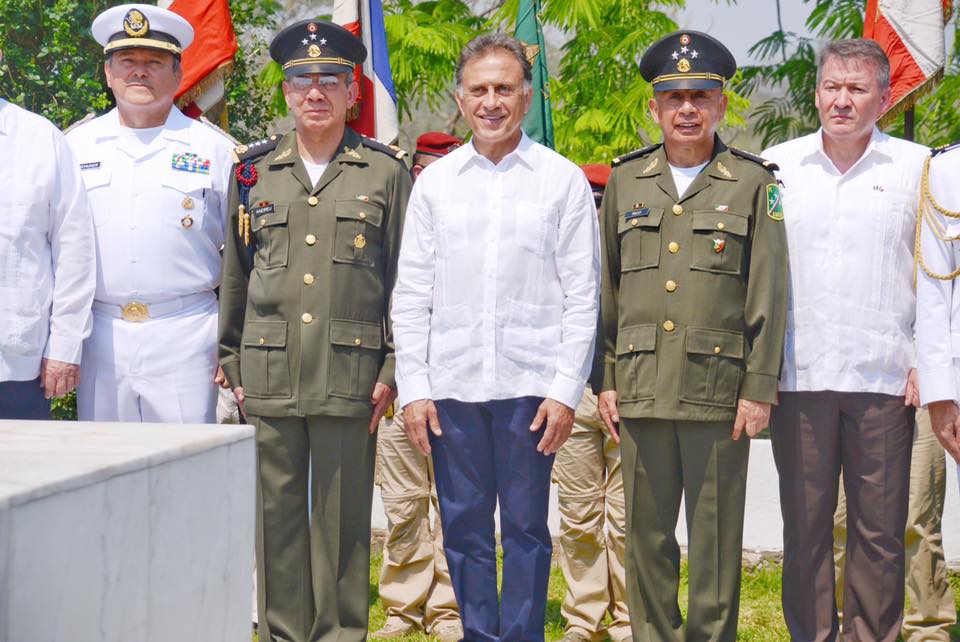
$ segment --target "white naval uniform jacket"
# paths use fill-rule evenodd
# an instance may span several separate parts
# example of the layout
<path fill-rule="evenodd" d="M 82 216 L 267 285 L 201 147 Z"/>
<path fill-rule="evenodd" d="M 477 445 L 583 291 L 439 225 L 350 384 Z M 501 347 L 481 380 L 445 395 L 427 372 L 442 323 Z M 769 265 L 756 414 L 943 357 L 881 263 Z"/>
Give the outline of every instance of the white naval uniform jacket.
<path fill-rule="evenodd" d="M 917 309 L 916 334 L 920 395 L 923 406 L 935 401 L 950 400 L 960 403 L 960 296 L 956 279 L 944 280 L 931 277 L 919 267 L 917 281 Z M 932 195 L 941 206 L 953 212 L 960 212 L 960 185 L 956 182 L 960 176 L 960 150 L 955 149 L 936 156 L 931 160 L 929 180 Z M 921 232 L 921 250 L 925 265 L 930 271 L 942 275 L 948 275 L 960 266 L 960 241 L 943 241 L 939 239 L 929 221 L 925 221 Z M 930 208 L 929 210 L 949 236 L 960 236 L 960 219 L 951 219 Z"/>
<path fill-rule="evenodd" d="M 173 107 L 160 133 L 146 148 L 120 123 L 117 109 L 75 127 L 67 136 L 85 184 L 95 224 L 98 268 L 95 299 L 100 302 L 121 305 L 135 300 L 149 304 L 207 291 L 211 291 L 219 285 L 228 193 L 234 143 L 225 134 L 210 125 L 189 118 Z"/>

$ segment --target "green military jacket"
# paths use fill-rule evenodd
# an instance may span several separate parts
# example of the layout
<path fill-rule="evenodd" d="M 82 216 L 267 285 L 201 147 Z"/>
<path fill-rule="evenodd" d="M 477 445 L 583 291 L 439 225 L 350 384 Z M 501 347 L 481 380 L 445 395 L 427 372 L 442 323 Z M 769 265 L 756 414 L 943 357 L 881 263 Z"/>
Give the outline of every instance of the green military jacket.
<path fill-rule="evenodd" d="M 377 380 L 394 388 L 394 355 L 388 313 L 390 296 L 395 280 L 403 215 L 411 190 L 411 178 L 398 152 L 347 129 L 338 151 L 314 188 L 300 157 L 295 132 L 236 148 L 241 161 L 253 159 L 257 177 L 248 194 L 249 247 L 245 238 L 239 184 L 235 176 L 231 192 L 220 298 L 220 362 L 231 387 L 243 386 L 247 413 L 262 416 L 326 415 L 367 418 L 371 412 L 370 396 Z"/>
<path fill-rule="evenodd" d="M 623 417 L 702 421 L 734 420 L 738 398 L 774 403 L 782 358 L 787 299 L 787 247 L 776 179 L 760 158 L 727 147 L 716 137 L 713 158 L 679 199 L 662 144 L 617 159 L 600 210 L 603 259 L 600 344 L 604 354 L 602 390 L 617 390 L 620 401 L 619 412 Z"/>

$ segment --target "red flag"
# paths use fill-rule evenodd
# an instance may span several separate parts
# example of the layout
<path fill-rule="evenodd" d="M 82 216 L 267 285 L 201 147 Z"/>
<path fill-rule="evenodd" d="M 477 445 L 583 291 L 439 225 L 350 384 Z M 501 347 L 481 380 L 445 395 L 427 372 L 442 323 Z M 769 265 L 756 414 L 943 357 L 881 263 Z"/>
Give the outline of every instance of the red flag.
<path fill-rule="evenodd" d="M 177 91 L 177 103 L 188 116 L 197 117 L 221 101 L 224 96 L 224 80 L 231 70 L 234 55 L 238 47 L 227 0 L 174 0 L 168 8 L 188 20 L 196 32 L 193 44 L 182 53 L 183 79 Z"/>
<path fill-rule="evenodd" d="M 883 118 L 884 122 L 914 105 L 917 99 L 932 88 L 942 78 L 946 59 L 944 27 L 951 15 L 952 0 L 868 0 L 864 23 L 864 37 L 877 41 L 887 54 L 891 67 L 891 105 Z"/>

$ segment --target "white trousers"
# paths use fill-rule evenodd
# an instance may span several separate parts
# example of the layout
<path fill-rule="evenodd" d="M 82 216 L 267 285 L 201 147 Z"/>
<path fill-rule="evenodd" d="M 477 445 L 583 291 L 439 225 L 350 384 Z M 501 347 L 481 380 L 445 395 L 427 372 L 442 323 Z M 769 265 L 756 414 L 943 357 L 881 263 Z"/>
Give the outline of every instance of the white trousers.
<path fill-rule="evenodd" d="M 210 296 L 173 314 L 140 322 L 131 322 L 94 310 L 92 334 L 84 343 L 78 392 L 78 416 L 80 420 L 173 423 L 214 423 L 216 419 L 217 387 L 213 380 L 217 366 L 217 300 L 211 291 Z"/>

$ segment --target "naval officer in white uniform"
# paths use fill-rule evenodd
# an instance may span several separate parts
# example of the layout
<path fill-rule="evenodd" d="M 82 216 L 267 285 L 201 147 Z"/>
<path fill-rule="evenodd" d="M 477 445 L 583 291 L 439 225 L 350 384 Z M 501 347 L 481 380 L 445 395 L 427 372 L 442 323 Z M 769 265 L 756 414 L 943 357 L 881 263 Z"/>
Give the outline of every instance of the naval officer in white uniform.
<path fill-rule="evenodd" d="M 217 302 L 214 290 L 220 282 L 220 248 L 223 242 L 233 142 L 214 126 L 185 117 L 172 103 L 181 78 L 180 54 L 194 39 L 191 25 L 175 13 L 144 3 L 109 8 L 95 19 L 91 31 L 106 53 L 105 73 L 118 107 L 71 129 L 67 137 L 79 165 L 93 213 L 97 251 L 97 280 L 92 333 L 84 344 L 77 410 L 81 420 L 205 423 L 215 422 L 216 398 Z"/>

